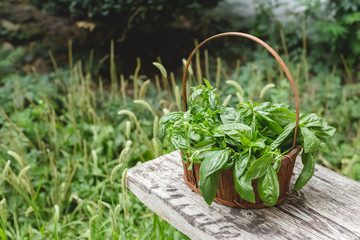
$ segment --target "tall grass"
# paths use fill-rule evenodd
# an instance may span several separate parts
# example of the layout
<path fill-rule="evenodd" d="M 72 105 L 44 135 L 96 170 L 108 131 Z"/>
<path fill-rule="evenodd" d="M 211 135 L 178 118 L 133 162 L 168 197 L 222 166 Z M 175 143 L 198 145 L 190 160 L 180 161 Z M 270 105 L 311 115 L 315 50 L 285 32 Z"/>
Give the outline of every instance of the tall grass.
<path fill-rule="evenodd" d="M 56 74 L 40 75 L 34 74 L 25 78 L 14 75 L 1 81 L 2 88 L 7 87 L 10 81 L 19 79 L 19 83 L 11 86 L 10 101 L 0 107 L 0 190 L 1 200 L 0 239 L 159 239 L 155 233 L 160 233 L 166 239 L 180 239 L 187 238 L 165 222 L 159 219 L 126 190 L 126 169 L 136 164 L 153 158 L 161 154 L 161 144 L 156 136 L 158 120 L 162 113 L 154 108 L 153 103 L 148 103 L 148 95 L 160 90 L 155 88 L 150 81 L 141 82 L 139 77 L 140 59 L 133 78 L 135 102 L 128 94 L 132 91 L 125 86 L 128 81 L 123 76 L 117 77 L 113 43 L 111 44 L 110 63 L 110 80 L 111 90 L 104 90 L 102 77 L 93 78 L 89 68 L 80 61 L 73 64 L 71 42 L 69 42 L 69 69 L 65 70 L 57 67 L 56 58 L 49 52 Z M 179 105 L 164 98 L 165 104 L 161 107 L 174 110 Z M 141 116 L 139 120 L 133 112 L 142 111 L 147 110 Z M 53 88 L 42 88 L 52 83 Z M 164 84 L 168 76 L 162 76 Z M 120 115 L 115 114 L 120 110 Z"/>

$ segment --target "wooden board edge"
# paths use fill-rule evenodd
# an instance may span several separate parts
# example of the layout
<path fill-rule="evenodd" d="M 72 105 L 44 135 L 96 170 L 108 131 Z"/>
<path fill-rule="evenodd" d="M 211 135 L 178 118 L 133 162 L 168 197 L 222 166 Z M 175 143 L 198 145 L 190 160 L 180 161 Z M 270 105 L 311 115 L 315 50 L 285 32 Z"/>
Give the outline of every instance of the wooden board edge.
<path fill-rule="evenodd" d="M 216 238 L 206 234 L 193 226 L 186 221 L 182 216 L 166 204 L 161 204 L 161 206 L 156 203 L 163 202 L 154 195 L 140 188 L 136 182 L 132 181 L 131 175 L 128 175 L 127 180 L 127 188 L 143 203 L 151 210 L 178 230 L 192 239 L 207 240 L 216 240 Z"/>

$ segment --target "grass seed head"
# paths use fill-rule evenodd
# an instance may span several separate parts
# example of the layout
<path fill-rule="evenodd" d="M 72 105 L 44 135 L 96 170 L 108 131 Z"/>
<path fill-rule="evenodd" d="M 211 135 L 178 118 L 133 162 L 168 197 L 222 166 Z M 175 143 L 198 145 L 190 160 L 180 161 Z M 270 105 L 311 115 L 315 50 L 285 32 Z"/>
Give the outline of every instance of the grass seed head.
<path fill-rule="evenodd" d="M 3 172 L 3 176 L 5 180 L 7 176 L 7 174 L 11 168 L 10 166 L 11 162 L 12 161 L 8 160 L 5 166 Z"/>
<path fill-rule="evenodd" d="M 268 84 L 261 90 L 260 95 L 260 101 L 262 101 L 263 97 L 267 91 L 268 90 L 271 88 L 274 88 L 275 86 L 275 84 L 271 83 Z"/>
<path fill-rule="evenodd" d="M 130 138 L 131 128 L 131 122 L 130 121 L 126 121 L 126 128 L 125 135 L 128 140 Z"/>
<path fill-rule="evenodd" d="M 225 107 L 226 106 L 227 106 L 232 96 L 233 95 L 228 95 L 224 101 L 222 105 Z"/>
<path fill-rule="evenodd" d="M 98 159 L 97 154 L 95 150 L 92 150 L 91 153 L 92 153 L 92 157 L 94 162 L 95 167 L 99 166 L 98 165 Z"/>
<path fill-rule="evenodd" d="M 158 157 L 159 150 L 159 146 L 158 142 L 156 138 L 153 138 L 152 141 L 153 146 L 154 150 L 155 157 Z"/>
<path fill-rule="evenodd" d="M 115 208 L 114 212 L 115 216 L 119 216 L 118 215 L 120 211 L 121 206 L 119 203 Z"/>
<path fill-rule="evenodd" d="M 110 183 L 113 184 L 114 184 L 114 180 L 116 173 L 123 165 L 123 163 L 119 163 L 119 164 L 115 166 L 115 167 L 112 171 L 110 177 Z"/>
<path fill-rule="evenodd" d="M 33 208 L 30 206 L 26 211 L 25 215 L 26 217 L 27 218 L 30 213 L 33 212 Z"/>
<path fill-rule="evenodd" d="M 55 211 L 54 216 L 54 220 L 55 224 L 57 224 L 59 220 L 59 215 L 60 215 L 59 211 L 59 207 L 56 203 L 54 207 Z"/>
<path fill-rule="evenodd" d="M 88 240 L 89 240 L 93 239 L 91 237 L 91 232 L 89 228 L 85 233 L 85 237 L 86 236 Z"/>
<path fill-rule="evenodd" d="M 3 198 L 0 202 L 0 212 L 1 218 L 3 222 L 7 222 L 7 218 L 8 214 L 7 205 L 6 198 Z"/>
<path fill-rule="evenodd" d="M 110 211 L 110 214 L 111 222 L 113 233 L 117 232 L 116 231 L 116 222 L 115 218 L 114 213 L 111 209 Z"/>
<path fill-rule="evenodd" d="M 113 208 L 111 206 L 111 205 L 103 201 L 99 200 L 98 203 L 98 205 L 102 205 L 108 208 L 109 209 Z"/>
<path fill-rule="evenodd" d="M 94 221 L 98 218 L 99 218 L 99 215 L 95 215 L 91 217 L 89 223 L 89 227 L 91 227 Z"/>
<path fill-rule="evenodd" d="M 239 93 L 243 96 L 244 96 L 244 92 L 242 88 L 236 81 L 232 80 L 227 80 L 226 83 L 227 84 L 232 86 L 236 88 Z"/>
<path fill-rule="evenodd" d="M 18 176 L 18 183 L 20 184 L 21 181 L 20 181 L 24 176 L 30 168 L 30 166 L 27 166 L 21 170 Z"/>
<path fill-rule="evenodd" d="M 118 113 L 118 115 L 123 115 L 123 114 L 127 115 L 131 118 L 136 122 L 137 122 L 137 118 L 134 113 L 128 110 L 120 110 Z"/>
<path fill-rule="evenodd" d="M 125 143 L 125 147 L 120 154 L 119 160 L 119 164 L 123 164 L 125 161 L 130 149 L 130 147 L 132 143 L 132 141 L 131 140 L 127 140 L 126 145 Z"/>
<path fill-rule="evenodd" d="M 23 165 L 23 161 L 22 158 L 15 152 L 10 150 L 6 152 L 8 153 L 6 154 L 8 154 L 14 158 L 19 164 L 21 166 Z"/>
<path fill-rule="evenodd" d="M 236 94 L 237 98 L 238 96 L 239 102 L 239 103 L 243 103 L 244 101 L 242 96 L 238 91 Z"/>
<path fill-rule="evenodd" d="M 127 199 L 127 187 L 126 182 L 127 172 L 127 168 L 123 171 L 122 178 L 122 187 L 124 206 L 124 212 L 125 220 L 129 221 L 129 211 Z"/>
<path fill-rule="evenodd" d="M 24 188 L 29 194 L 32 194 L 32 186 L 30 186 L 28 182 L 23 178 L 18 178 L 18 184 Z"/>
<path fill-rule="evenodd" d="M 163 111 L 164 115 L 168 114 L 169 112 L 170 111 L 166 108 L 164 108 Z"/>
<path fill-rule="evenodd" d="M 161 73 L 163 77 L 167 77 L 167 72 L 165 68 L 162 64 L 157 62 L 153 62 L 153 65 L 158 68 Z"/>
<path fill-rule="evenodd" d="M 152 113 L 155 118 L 156 114 L 154 110 L 150 105 L 150 104 L 143 100 L 134 100 L 134 103 L 137 104 L 142 105 L 146 108 Z"/>
<path fill-rule="evenodd" d="M 154 119 L 153 128 L 153 138 L 156 139 L 157 137 L 158 128 L 159 122 L 159 118 L 157 115 Z"/>
<path fill-rule="evenodd" d="M 151 83 L 151 80 L 149 79 L 147 80 L 141 85 L 140 90 L 139 97 L 140 99 L 144 99 L 145 97 L 147 85 Z"/>
<path fill-rule="evenodd" d="M 193 70 L 191 66 L 191 64 L 189 64 L 188 68 L 189 76 L 193 76 L 194 74 L 193 75 Z M 185 67 L 186 63 L 186 59 L 182 59 L 183 64 Z"/>

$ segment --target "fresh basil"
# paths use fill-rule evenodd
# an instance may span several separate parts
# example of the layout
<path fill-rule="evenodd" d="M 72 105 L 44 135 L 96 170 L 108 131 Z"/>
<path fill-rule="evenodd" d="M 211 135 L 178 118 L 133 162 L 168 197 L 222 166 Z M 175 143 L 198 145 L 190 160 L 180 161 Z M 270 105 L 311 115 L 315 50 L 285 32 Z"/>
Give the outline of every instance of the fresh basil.
<path fill-rule="evenodd" d="M 271 165 L 271 163 L 273 159 L 273 153 L 269 152 L 263 155 L 252 163 L 248 170 L 246 174 L 246 180 L 251 180 L 256 179 L 261 177 L 265 174 L 267 173 L 268 169 Z"/>
<path fill-rule="evenodd" d="M 204 79 L 205 85 L 194 87 L 188 101 L 188 111 L 169 113 L 162 117 L 159 123 L 158 137 L 166 142 L 171 142 L 174 147 L 184 152 L 185 160 L 191 163 L 201 163 L 200 170 L 199 188 L 206 202 L 210 205 L 216 195 L 219 179 L 222 171 L 232 168 L 235 188 L 241 197 L 250 202 L 255 202 L 255 196 L 252 184 L 253 179 L 258 179 L 258 189 L 259 195 L 263 202 L 270 206 L 274 205 L 277 201 L 279 196 L 279 183 L 277 177 L 277 173 L 280 168 L 282 156 L 290 151 L 294 137 L 295 127 L 295 113 L 290 111 L 286 105 L 278 104 L 247 102 L 239 104 L 235 107 L 225 107 L 221 105 L 214 88 Z M 329 151 L 326 142 L 335 132 L 335 128 L 328 125 L 324 119 L 313 113 L 306 115 L 300 115 L 300 123 L 296 140 L 296 144 L 303 146 L 302 160 L 304 165 L 301 173 L 296 182 L 295 189 L 300 190 L 309 180 L 313 176 L 317 153 L 321 151 Z"/>
<path fill-rule="evenodd" d="M 245 171 L 249 163 L 252 156 L 250 150 L 247 152 L 240 153 L 236 155 L 235 162 L 233 170 L 234 184 L 236 190 L 242 198 L 246 200 L 251 202 L 255 202 L 255 196 L 254 191 L 252 185 L 252 181 L 250 180 L 247 181 L 245 178 Z"/>
<path fill-rule="evenodd" d="M 170 126 L 183 117 L 184 113 L 185 112 L 173 112 L 165 115 L 160 119 L 159 124 L 158 137 L 161 139 L 165 138 L 170 133 L 168 129 L 169 127 Z"/>
<path fill-rule="evenodd" d="M 304 149 L 304 153 L 314 152 L 315 151 L 320 148 L 320 141 L 316 136 L 309 128 L 305 127 L 300 127 L 300 129 L 303 145 Z"/>
<path fill-rule="evenodd" d="M 236 190 L 241 197 L 242 198 L 247 201 L 255 203 L 255 194 L 252 185 L 252 181 L 250 180 L 246 180 L 245 175 L 243 175 L 239 177 L 237 174 L 235 168 L 234 171 L 234 185 Z"/>
<path fill-rule="evenodd" d="M 212 202 L 216 194 L 220 175 L 221 171 L 226 170 L 232 167 L 233 163 L 233 159 L 230 158 L 231 154 L 233 150 L 229 148 L 224 149 L 217 149 L 205 152 L 208 153 L 204 157 L 204 159 L 201 164 L 199 174 L 200 178 L 199 183 L 199 188 L 206 202 L 210 205 Z"/>
<path fill-rule="evenodd" d="M 294 189 L 298 191 L 299 190 L 310 180 L 314 173 L 316 160 L 313 154 L 305 153 L 305 151 L 302 155 L 302 162 L 304 165 L 304 166 L 294 186 Z"/>
<path fill-rule="evenodd" d="M 259 195 L 262 201 L 266 203 L 267 205 L 272 206 L 277 202 L 279 195 L 279 184 L 277 174 L 274 168 L 271 166 L 265 174 L 265 175 L 259 178 L 258 183 L 258 187 Z"/>

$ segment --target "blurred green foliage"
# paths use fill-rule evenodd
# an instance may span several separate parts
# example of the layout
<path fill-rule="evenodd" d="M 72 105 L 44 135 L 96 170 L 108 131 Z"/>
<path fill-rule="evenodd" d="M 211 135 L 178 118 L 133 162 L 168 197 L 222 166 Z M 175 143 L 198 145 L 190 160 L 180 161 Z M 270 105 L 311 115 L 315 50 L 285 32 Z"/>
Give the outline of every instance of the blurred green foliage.
<path fill-rule="evenodd" d="M 325 69 L 331 69 L 334 65 L 344 69 L 344 80 L 347 82 L 353 82 L 360 79 L 357 72 L 360 68 L 360 16 L 359 12 L 360 8 L 360 0 L 330 0 L 325 2 L 320 0 L 297 0 L 295 11 L 289 10 L 291 14 L 287 15 L 290 19 L 286 22 L 280 22 L 273 13 L 281 5 L 276 1 L 272 0 L 262 1 L 257 10 L 257 14 L 254 17 L 254 24 L 249 28 L 250 32 L 275 44 L 280 44 L 285 38 L 291 61 L 296 61 L 301 55 L 298 50 L 305 47 L 310 71 L 317 74 L 321 73 Z M 278 34 L 274 34 L 274 29 L 277 29 Z M 303 9 L 298 12 L 297 9 Z M 281 38 L 283 33 L 284 39 Z"/>
<path fill-rule="evenodd" d="M 247 32 L 264 40 L 280 52 L 285 55 L 286 59 L 292 62 L 303 62 L 305 55 L 308 62 L 309 74 L 322 74 L 326 71 L 331 71 L 334 66 L 342 70 L 342 81 L 348 83 L 359 82 L 360 58 L 360 16 L 359 12 L 360 6 L 360 0 L 331 0 L 327 1 L 317 0 L 296 0 L 293 8 L 287 8 L 288 3 L 275 0 L 262 0 L 254 2 L 256 7 L 254 15 L 242 17 L 232 10 L 247 6 L 235 3 L 221 2 L 218 8 L 208 11 L 201 24 L 206 26 L 207 36 L 221 32 L 234 31 Z M 228 39 L 209 44 L 209 49 L 230 62 L 234 58 L 255 59 L 259 48 L 249 41 L 235 39 Z M 281 7 L 288 9 L 279 16 L 276 12 Z"/>
<path fill-rule="evenodd" d="M 19 48 L 15 50 L 7 49 L 9 50 L 0 50 L 0 76 L 4 77 L 5 76 L 9 74 L 16 73 L 18 73 L 19 66 L 21 66 L 21 59 L 24 55 L 25 51 L 25 49 L 21 48 Z"/>

